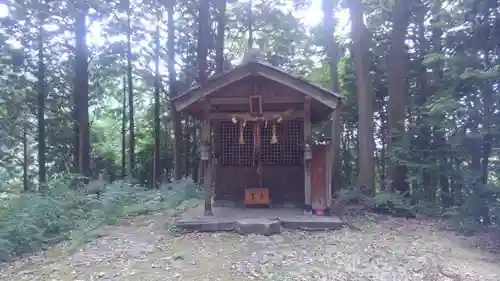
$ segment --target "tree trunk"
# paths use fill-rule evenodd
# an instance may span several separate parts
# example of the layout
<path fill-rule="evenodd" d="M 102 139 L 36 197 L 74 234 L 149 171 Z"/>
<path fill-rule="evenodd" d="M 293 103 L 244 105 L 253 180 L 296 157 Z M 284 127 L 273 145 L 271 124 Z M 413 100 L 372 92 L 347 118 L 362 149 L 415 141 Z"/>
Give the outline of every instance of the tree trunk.
<path fill-rule="evenodd" d="M 207 80 L 207 67 L 208 45 L 208 38 L 210 30 L 209 20 L 209 0 L 201 0 L 199 11 L 199 26 L 198 37 L 197 50 L 198 72 L 198 84 L 202 85 L 206 84 Z"/>
<path fill-rule="evenodd" d="M 89 82 L 87 41 L 86 43 L 87 32 L 86 19 L 88 11 L 87 3 L 79 1 L 75 1 L 76 10 L 75 27 L 76 44 L 75 55 L 75 86 L 74 90 L 77 98 L 77 103 L 75 104 L 77 116 L 76 122 L 79 133 L 79 151 L 78 155 L 79 159 L 79 172 L 84 178 L 84 182 L 87 182 L 91 178 L 90 157 L 90 147 L 89 124 Z"/>
<path fill-rule="evenodd" d="M 436 149 L 439 151 L 438 156 L 438 178 L 440 193 L 440 199 L 445 209 L 452 206 L 455 202 L 454 191 L 458 185 L 454 184 L 452 187 L 453 191 L 450 192 L 450 182 L 446 172 L 448 168 L 453 166 L 452 159 L 449 159 L 447 141 L 444 132 L 441 130 L 435 130 L 434 134 L 434 141 Z M 434 1 L 431 9 L 433 17 L 430 23 L 435 26 L 432 30 L 431 44 L 433 53 L 442 53 L 442 41 L 441 43 L 442 29 L 438 25 L 441 20 L 439 14 L 441 13 L 442 5 L 442 0 Z M 442 62 L 438 61 L 431 66 L 432 70 L 432 81 L 430 89 L 432 94 L 437 95 L 441 86 L 443 74 L 443 67 Z M 434 202 L 436 201 L 436 190 L 431 185 L 427 187 L 426 193 L 428 199 Z"/>
<path fill-rule="evenodd" d="M 488 181 L 489 159 L 491 154 L 492 148 L 492 143 L 493 138 L 492 131 L 493 109 L 494 102 L 493 95 L 493 86 L 494 82 L 492 81 L 491 83 L 487 83 L 484 87 L 483 94 L 483 109 L 484 115 L 482 125 L 484 132 L 483 142 L 482 159 L 482 183 L 487 185 Z M 493 69 L 493 66 L 490 61 L 490 50 L 486 49 L 484 52 L 484 56 L 485 64 L 491 69 Z"/>
<path fill-rule="evenodd" d="M 253 1 L 251 0 L 249 0 L 248 5 L 248 27 L 247 25 L 248 31 L 248 38 L 247 45 L 249 52 L 253 47 L 254 40 L 253 37 L 253 23 L 254 19 L 253 18 Z"/>
<path fill-rule="evenodd" d="M 39 171 L 38 169 L 39 185 L 39 190 L 44 190 L 46 186 L 46 147 L 45 124 L 45 75 L 44 52 L 44 30 L 43 26 L 44 22 L 44 16 L 43 12 L 40 12 L 39 19 L 38 42 L 38 70 L 37 77 L 38 81 L 37 108 L 38 142 L 38 163 Z M 74 147 L 77 149 L 79 147 Z"/>
<path fill-rule="evenodd" d="M 170 1 L 167 7 L 167 18 L 168 33 L 167 44 L 168 62 L 169 84 L 170 98 L 175 97 L 177 93 L 176 84 L 175 57 L 175 27 L 173 19 L 174 13 L 175 1 Z M 172 116 L 172 121 L 174 130 L 173 147 L 174 171 L 173 176 L 176 181 L 181 179 L 183 174 L 182 165 L 182 130 L 180 114 L 173 108 L 171 108 Z"/>
<path fill-rule="evenodd" d="M 381 129 L 380 128 L 381 134 L 380 132 L 381 138 L 381 150 L 380 154 L 381 160 L 380 183 L 380 188 L 384 191 L 387 187 L 387 143 L 388 137 L 387 112 L 384 106 L 383 105 L 380 113 Z"/>
<path fill-rule="evenodd" d="M 415 145 L 421 153 L 422 163 L 424 167 L 421 173 L 421 180 L 419 185 L 413 190 L 419 190 L 419 200 L 426 198 L 428 201 L 429 199 L 427 190 L 432 192 L 430 193 L 435 193 L 435 188 L 431 184 L 431 170 L 425 166 L 431 164 L 431 161 L 429 151 L 431 151 L 431 128 L 427 123 L 428 116 L 425 110 L 420 110 L 421 108 L 425 108 L 429 94 L 427 71 L 428 69 L 424 63 L 425 55 L 429 52 L 428 47 L 428 42 L 425 36 L 425 17 L 429 9 L 421 9 L 417 15 L 418 33 L 418 40 L 414 40 L 415 44 L 419 47 L 419 58 L 418 71 L 416 81 L 418 91 L 417 102 L 418 107 L 416 121 L 418 132 Z"/>
<path fill-rule="evenodd" d="M 207 61 L 210 25 L 209 10 L 209 0 L 201 0 L 199 8 L 199 26 L 197 47 L 198 77 L 198 83 L 203 87 L 207 81 Z M 210 166 L 210 159 L 207 161 L 199 161 L 200 165 L 205 165 L 205 169 L 203 169 L 203 184 L 205 191 L 205 215 L 212 215 L 211 196 L 211 186 L 212 184 L 210 175 L 211 171 Z M 206 104 L 204 111 L 202 130 L 201 136 L 202 144 L 211 148 L 211 137 L 210 120 L 208 114 L 210 107 Z M 194 137 L 196 134 L 196 129 L 194 129 Z M 187 151 L 188 155 L 189 155 L 188 149 Z"/>
<path fill-rule="evenodd" d="M 122 107 L 122 126 L 121 130 L 122 138 L 121 156 L 122 164 L 121 162 L 122 174 L 122 179 L 124 179 L 127 175 L 127 170 L 126 159 L 127 155 L 126 153 L 127 143 L 126 139 L 127 133 L 126 129 L 127 117 L 127 93 L 126 78 L 124 75 L 123 80 L 123 86 Z"/>
<path fill-rule="evenodd" d="M 160 60 L 160 34 L 161 14 L 162 10 L 158 7 L 157 8 L 156 40 L 155 57 L 155 75 L 154 112 L 154 137 L 153 176 L 153 180 L 152 182 L 154 187 L 158 187 L 161 176 L 161 172 L 160 151 L 161 146 L 160 131 L 160 97 L 161 79 L 159 66 Z"/>
<path fill-rule="evenodd" d="M 193 120 L 193 124 L 191 124 L 191 118 L 186 114 L 184 114 L 184 131 L 182 148 L 183 150 L 183 163 L 182 161 L 184 176 L 188 177 L 193 174 L 191 172 L 191 168 L 190 153 L 191 145 L 196 146 L 195 140 L 193 137 L 193 142 L 191 142 L 191 138 L 192 132 L 196 130 L 195 125 L 195 120 Z"/>
<path fill-rule="evenodd" d="M 330 77 L 332 85 L 331 85 L 333 92 L 340 93 L 340 87 L 337 67 L 338 49 L 334 36 L 336 25 L 334 17 L 334 2 L 329 0 L 323 0 L 323 7 L 325 31 L 328 38 L 325 46 L 330 68 Z M 331 142 L 332 149 L 332 153 L 331 157 L 333 158 L 332 167 L 332 176 L 331 181 L 332 194 L 341 189 L 342 185 L 341 174 L 340 146 L 341 142 L 341 114 L 340 103 L 333 113 L 332 120 L 332 138 Z"/>
<path fill-rule="evenodd" d="M 408 71 L 407 67 L 408 59 L 405 42 L 410 16 L 410 3 L 405 0 L 395 0 L 393 12 L 393 28 L 391 36 L 391 46 L 387 60 L 388 66 L 388 90 L 389 94 L 388 111 L 389 137 L 388 148 L 391 155 L 389 163 L 390 190 L 398 190 L 403 193 L 407 193 L 409 187 L 406 181 L 406 167 L 394 160 L 395 152 L 397 146 L 401 145 L 402 136 L 405 132 L 405 111 L 408 92 L 407 81 Z"/>
<path fill-rule="evenodd" d="M 132 31 L 131 20 L 132 14 L 131 8 L 131 4 L 129 0 L 126 0 L 127 4 L 126 8 L 127 14 L 127 30 L 126 34 L 127 40 L 127 69 L 128 91 L 128 103 L 129 119 L 129 166 L 130 172 L 129 177 L 133 178 L 135 175 L 135 138 L 134 105 L 133 81 L 132 70 L 132 60 L 131 39 Z"/>
<path fill-rule="evenodd" d="M 24 114 L 23 127 L 23 188 L 24 192 L 28 192 L 29 190 L 29 177 L 28 175 L 29 171 L 29 161 L 28 140 L 28 122 L 26 117 L 27 113 L 27 112 L 26 108 L 23 113 Z"/>
<path fill-rule="evenodd" d="M 226 17 L 226 0 L 217 0 L 218 6 L 217 22 L 216 49 L 216 56 L 215 60 L 216 66 L 216 73 L 222 73 L 224 70 L 224 49 L 225 39 Z"/>
<path fill-rule="evenodd" d="M 490 83 L 486 82 L 483 91 L 483 111 L 484 113 L 482 125 L 484 133 L 482 141 L 481 166 L 481 183 L 485 186 L 481 189 L 487 189 L 485 187 L 488 183 L 489 161 L 490 156 L 491 156 L 493 136 L 492 131 L 493 109 L 494 102 L 493 95 L 493 80 Z M 481 194 L 481 211 L 482 223 L 486 225 L 491 224 L 491 220 L 489 206 L 489 199 L 491 196 L 489 192 L 482 191 Z M 487 47 L 484 51 L 484 56 L 485 64 L 490 69 L 494 68 L 490 60 L 490 51 Z"/>
<path fill-rule="evenodd" d="M 356 84 L 359 109 L 359 123 L 358 127 L 359 151 L 359 159 L 358 186 L 369 189 L 373 194 L 374 190 L 374 147 L 373 124 L 373 97 L 370 89 L 372 88 L 369 75 L 368 62 L 368 42 L 365 38 L 368 36 L 366 28 L 363 21 L 363 5 L 360 0 L 349 0 L 352 26 L 353 50 L 354 56 L 356 63 Z"/>

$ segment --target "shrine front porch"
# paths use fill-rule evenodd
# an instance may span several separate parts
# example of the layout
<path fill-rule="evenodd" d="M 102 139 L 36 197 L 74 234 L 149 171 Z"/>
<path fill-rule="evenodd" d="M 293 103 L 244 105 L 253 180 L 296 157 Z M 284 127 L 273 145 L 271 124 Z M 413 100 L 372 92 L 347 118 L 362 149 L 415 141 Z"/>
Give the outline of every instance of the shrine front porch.
<path fill-rule="evenodd" d="M 251 208 L 229 207 L 213 206 L 213 216 L 204 216 L 204 206 L 200 205 L 185 212 L 181 216 L 176 222 L 176 227 L 188 231 L 208 232 L 227 231 L 234 231 L 243 234 L 270 234 L 279 233 L 283 229 L 320 230 L 335 230 L 340 229 L 343 225 L 342 221 L 336 216 L 320 216 L 305 214 L 303 209 L 297 208 Z"/>

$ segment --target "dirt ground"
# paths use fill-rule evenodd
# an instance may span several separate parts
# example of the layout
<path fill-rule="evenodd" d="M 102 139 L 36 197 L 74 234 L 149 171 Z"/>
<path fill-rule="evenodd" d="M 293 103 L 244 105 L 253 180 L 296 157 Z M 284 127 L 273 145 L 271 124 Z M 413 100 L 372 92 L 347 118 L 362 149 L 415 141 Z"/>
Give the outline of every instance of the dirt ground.
<path fill-rule="evenodd" d="M 469 280 L 500 281 L 499 257 L 477 246 L 477 238 L 461 236 L 440 230 L 430 222 L 401 219 L 383 219 L 373 214 L 352 223 L 361 229 L 346 228 L 332 232 L 289 232 L 269 237 L 255 236 L 241 236 L 231 233 L 201 234 L 176 234 L 166 229 L 169 214 L 156 214 L 125 221 L 119 225 L 103 227 L 100 231 L 101 237 L 67 254 L 60 245 L 37 255 L 0 266 L 0 280 L 11 281 L 85 280 L 130 281 L 180 280 L 187 281 L 209 280 L 213 281 L 266 280 L 272 281 L 291 280 L 303 281 L 307 280 L 390 281 L 420 280 L 431 281 L 443 280 L 462 281 Z"/>

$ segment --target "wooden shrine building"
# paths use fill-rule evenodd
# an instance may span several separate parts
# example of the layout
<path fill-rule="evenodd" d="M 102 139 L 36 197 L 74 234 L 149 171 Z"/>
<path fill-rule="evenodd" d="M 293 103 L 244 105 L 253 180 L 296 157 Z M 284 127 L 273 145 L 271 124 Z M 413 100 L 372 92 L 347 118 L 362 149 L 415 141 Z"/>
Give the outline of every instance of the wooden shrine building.
<path fill-rule="evenodd" d="M 328 147 L 318 148 L 312 144 L 311 131 L 311 124 L 326 120 L 340 103 L 340 96 L 336 93 L 281 70 L 255 58 L 249 58 L 231 70 L 209 78 L 205 85 L 199 85 L 176 97 L 172 101 L 175 110 L 186 113 L 201 121 L 201 139 L 200 158 L 203 166 L 202 174 L 205 191 L 205 215 L 211 215 L 212 204 L 250 204 L 276 206 L 293 204 L 310 210 L 317 200 L 321 209 L 328 209 L 331 204 L 331 164 Z"/>

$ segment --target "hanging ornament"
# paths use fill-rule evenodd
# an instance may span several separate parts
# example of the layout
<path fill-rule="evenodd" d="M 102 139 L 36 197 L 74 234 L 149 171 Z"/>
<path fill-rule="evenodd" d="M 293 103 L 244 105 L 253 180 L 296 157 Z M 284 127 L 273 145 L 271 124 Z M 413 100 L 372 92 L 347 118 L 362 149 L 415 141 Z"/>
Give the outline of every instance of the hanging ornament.
<path fill-rule="evenodd" d="M 260 127 L 258 122 L 255 122 L 254 131 L 254 147 L 259 147 L 260 143 Z"/>
<path fill-rule="evenodd" d="M 284 119 L 283 118 L 282 116 L 279 116 L 276 121 L 279 123 L 282 123 L 280 122 Z"/>
<path fill-rule="evenodd" d="M 233 115 L 232 119 L 231 119 L 233 124 L 236 124 L 237 122 L 236 116 L 235 118 Z"/>
<path fill-rule="evenodd" d="M 268 120 L 265 120 L 265 128 L 267 128 L 268 124 Z"/>
<path fill-rule="evenodd" d="M 279 141 L 278 140 L 276 133 L 276 125 L 274 122 L 272 126 L 272 131 L 271 144 L 275 144 Z"/>
<path fill-rule="evenodd" d="M 254 154 L 253 152 L 254 160 L 254 165 L 256 166 L 256 170 L 259 175 L 260 175 L 261 170 L 260 167 L 260 139 L 261 141 L 260 132 L 260 126 L 259 122 L 255 122 L 254 125 Z"/>
<path fill-rule="evenodd" d="M 239 142 L 240 145 L 243 145 L 244 143 L 244 132 L 245 122 L 243 122 L 240 127 Z"/>

